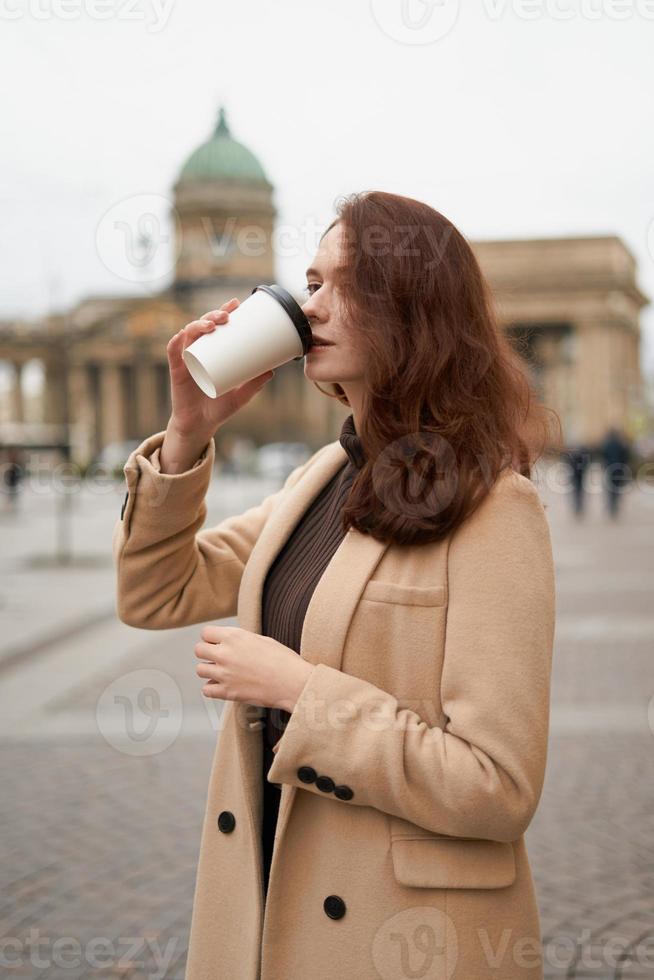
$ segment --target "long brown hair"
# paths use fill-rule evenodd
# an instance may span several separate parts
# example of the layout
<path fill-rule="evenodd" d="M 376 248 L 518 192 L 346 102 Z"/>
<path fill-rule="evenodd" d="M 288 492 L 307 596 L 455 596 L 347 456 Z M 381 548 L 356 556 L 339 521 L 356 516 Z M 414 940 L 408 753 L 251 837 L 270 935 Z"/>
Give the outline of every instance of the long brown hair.
<path fill-rule="evenodd" d="M 355 333 L 365 359 L 364 400 L 358 431 L 367 461 L 356 477 L 342 512 L 343 530 L 351 526 L 376 538 L 403 544 L 434 542 L 451 533 L 480 504 L 503 469 L 509 466 L 531 479 L 533 464 L 551 443 L 550 422 L 556 419 L 558 440 L 561 432 L 559 415 L 538 402 L 522 359 L 499 324 L 489 288 L 469 243 L 447 218 L 423 202 L 382 191 L 353 193 L 337 201 L 336 217 L 324 234 L 338 222 L 342 223 L 342 261 L 334 271 L 334 284 L 340 296 L 346 322 Z M 326 393 L 348 405 L 346 393 L 334 382 Z"/>

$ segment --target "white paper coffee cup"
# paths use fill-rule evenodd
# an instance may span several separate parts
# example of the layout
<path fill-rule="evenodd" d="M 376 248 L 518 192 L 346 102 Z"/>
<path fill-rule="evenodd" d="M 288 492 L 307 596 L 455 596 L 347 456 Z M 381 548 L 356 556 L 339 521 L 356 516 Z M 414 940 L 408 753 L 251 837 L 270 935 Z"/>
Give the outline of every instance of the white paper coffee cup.
<path fill-rule="evenodd" d="M 217 325 L 214 330 L 199 337 L 183 351 L 182 357 L 192 377 L 206 395 L 215 398 L 265 372 L 294 359 L 300 359 L 309 351 L 312 341 L 310 324 L 298 303 L 287 290 L 277 284 L 256 286 L 249 297 L 230 313 L 227 323 Z"/>

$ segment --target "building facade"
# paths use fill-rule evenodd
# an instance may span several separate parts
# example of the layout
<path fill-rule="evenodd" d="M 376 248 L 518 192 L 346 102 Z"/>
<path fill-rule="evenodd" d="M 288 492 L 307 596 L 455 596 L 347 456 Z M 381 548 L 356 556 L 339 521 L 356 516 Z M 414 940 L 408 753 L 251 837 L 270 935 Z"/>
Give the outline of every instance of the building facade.
<path fill-rule="evenodd" d="M 72 459 L 84 465 L 107 445 L 138 439 L 165 428 L 171 411 L 166 343 L 184 324 L 236 296 L 245 298 L 256 284 L 276 282 L 272 237 L 277 214 L 273 199 L 274 190 L 257 158 L 232 136 L 222 108 L 213 134 L 185 161 L 174 187 L 174 220 L 179 236 L 173 280 L 169 287 L 153 297 L 90 297 L 68 312 L 32 324 L 7 322 L 0 326 L 0 358 L 11 365 L 13 381 L 0 423 L 0 442 L 29 444 L 33 433 L 40 443 L 69 441 Z M 645 397 L 640 368 L 640 310 L 648 302 L 636 284 L 636 261 L 619 237 L 597 237 L 471 242 L 496 298 L 503 326 L 524 355 L 539 397 L 560 415 L 565 438 L 597 442 L 612 423 L 630 430 Z M 302 360 L 283 365 L 260 393 L 222 428 L 217 440 L 239 434 L 259 442 L 304 440 L 315 448 L 336 437 L 347 409 L 305 380 Z M 43 364 L 44 382 L 39 408 L 27 417 L 21 374 L 25 364 L 37 358 Z"/>

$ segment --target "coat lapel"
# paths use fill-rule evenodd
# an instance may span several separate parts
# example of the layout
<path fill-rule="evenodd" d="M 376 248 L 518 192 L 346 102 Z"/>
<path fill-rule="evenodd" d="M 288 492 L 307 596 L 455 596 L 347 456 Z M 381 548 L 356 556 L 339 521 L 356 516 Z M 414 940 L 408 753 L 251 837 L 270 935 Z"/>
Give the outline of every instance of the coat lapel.
<path fill-rule="evenodd" d="M 306 612 L 301 639 L 300 656 L 312 663 L 322 662 L 340 670 L 345 635 L 361 593 L 388 544 L 350 528 L 327 566 L 314 591 Z M 329 446 L 323 455 L 285 496 L 263 529 L 251 553 L 242 577 L 238 606 L 238 617 L 241 628 L 260 633 L 262 625 L 262 598 L 265 579 L 269 569 L 302 516 L 319 493 L 348 458 L 340 442 L 336 441 Z"/>
<path fill-rule="evenodd" d="M 389 544 L 349 528 L 315 588 L 306 611 L 301 637 L 300 656 L 314 664 L 323 663 L 340 670 L 346 634 L 361 594 Z M 266 523 L 251 553 L 242 577 L 237 612 L 240 627 L 261 634 L 263 587 L 268 570 L 302 516 L 321 490 L 347 460 L 347 454 L 337 439 L 326 450 L 322 456 L 284 497 L 274 512 L 274 518 Z M 249 804 L 255 813 L 260 812 L 262 788 L 261 779 L 261 731 L 251 723 L 255 717 L 245 703 L 231 702 L 231 706 L 236 713 L 236 737 L 244 782 L 250 797 Z M 278 818 L 278 837 L 283 833 L 297 788 L 284 784 Z"/>

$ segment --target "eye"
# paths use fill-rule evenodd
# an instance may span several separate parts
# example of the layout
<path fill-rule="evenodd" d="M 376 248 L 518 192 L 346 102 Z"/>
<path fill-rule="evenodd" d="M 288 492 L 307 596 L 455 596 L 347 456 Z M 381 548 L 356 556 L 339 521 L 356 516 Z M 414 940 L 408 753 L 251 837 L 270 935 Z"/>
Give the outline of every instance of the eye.
<path fill-rule="evenodd" d="M 318 288 L 320 288 L 320 284 L 313 282 L 314 283 L 309 283 L 303 290 L 304 293 L 310 296 L 314 294 L 311 291 L 311 287 L 314 286 Z"/>

